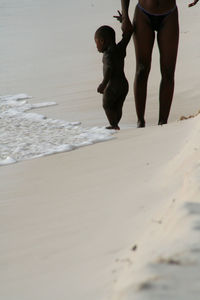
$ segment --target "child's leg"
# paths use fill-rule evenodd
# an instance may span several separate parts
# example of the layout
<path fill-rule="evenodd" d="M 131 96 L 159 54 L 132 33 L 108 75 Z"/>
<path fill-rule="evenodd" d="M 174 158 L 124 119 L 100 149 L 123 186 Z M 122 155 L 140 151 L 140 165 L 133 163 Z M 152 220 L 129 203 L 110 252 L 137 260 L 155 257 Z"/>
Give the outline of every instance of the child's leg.
<path fill-rule="evenodd" d="M 122 111 L 124 102 L 128 93 L 129 87 L 128 81 L 126 81 L 128 80 L 124 81 L 123 86 L 122 84 L 121 94 L 117 102 L 117 113 L 118 123 L 120 122 L 122 115 Z"/>
<path fill-rule="evenodd" d="M 111 126 L 108 126 L 105 128 L 110 129 L 119 129 L 118 122 L 118 116 L 117 111 L 113 111 L 112 109 L 107 109 L 109 108 L 105 109 L 105 112 Z"/>
<path fill-rule="evenodd" d="M 118 113 L 116 105 L 117 100 L 116 97 L 109 88 L 107 88 L 104 93 L 103 96 L 103 107 L 109 122 L 111 126 L 108 126 L 107 129 L 119 129 L 118 124 Z"/>
<path fill-rule="evenodd" d="M 128 92 L 126 92 L 121 99 L 120 98 L 117 104 L 117 119 L 118 123 L 119 123 L 122 117 L 122 113 L 123 109 L 122 111 L 124 101 L 125 101 L 126 96 Z"/>
<path fill-rule="evenodd" d="M 120 105 L 119 107 L 118 105 L 117 112 L 117 116 L 118 124 L 120 122 L 122 115 L 122 105 Z"/>

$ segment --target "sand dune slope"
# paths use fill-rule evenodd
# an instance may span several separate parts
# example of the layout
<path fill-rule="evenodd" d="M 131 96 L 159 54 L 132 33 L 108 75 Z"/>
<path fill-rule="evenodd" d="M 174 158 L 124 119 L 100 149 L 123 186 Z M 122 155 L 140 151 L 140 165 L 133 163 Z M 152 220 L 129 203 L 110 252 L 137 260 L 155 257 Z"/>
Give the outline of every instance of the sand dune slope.
<path fill-rule="evenodd" d="M 200 219 L 200 159 L 199 161 L 200 147 L 199 139 L 200 135 L 200 117 L 177 125 L 181 127 L 182 133 L 189 129 L 188 133 L 183 139 L 184 143 L 179 150 L 175 140 L 170 140 L 170 144 L 178 150 L 174 158 L 167 162 L 156 177 L 157 185 L 157 189 L 163 192 L 161 199 L 166 198 L 164 203 L 154 216 L 155 226 L 151 225 L 140 238 L 137 250 L 130 254 L 126 253 L 129 262 L 128 266 L 125 266 L 118 281 L 115 286 L 115 291 L 113 299 L 154 299 L 198 299 L 199 295 L 200 263 L 199 255 L 200 247 L 199 229 Z"/>

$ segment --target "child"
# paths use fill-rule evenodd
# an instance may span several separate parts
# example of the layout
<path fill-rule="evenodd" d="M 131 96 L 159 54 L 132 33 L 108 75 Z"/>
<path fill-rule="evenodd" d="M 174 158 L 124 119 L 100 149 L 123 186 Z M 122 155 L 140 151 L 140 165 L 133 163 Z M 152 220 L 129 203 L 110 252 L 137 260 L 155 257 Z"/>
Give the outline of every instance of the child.
<path fill-rule="evenodd" d="M 130 40 L 131 36 L 133 32 L 133 28 L 123 32 L 122 39 L 117 45 L 115 39 L 115 31 L 110 27 L 105 25 L 98 28 L 95 34 L 95 40 L 97 48 L 99 52 L 103 53 L 103 80 L 97 89 L 97 92 L 103 94 L 103 107 L 109 122 L 111 125 L 105 128 L 110 129 L 120 130 L 118 125 L 120 120 L 122 116 L 122 110 L 123 104 L 128 92 L 128 82 L 125 76 L 124 71 L 124 61 L 126 54 L 126 48 Z M 122 15 L 118 10 L 119 16 L 114 17 L 119 21 L 122 22 Z"/>

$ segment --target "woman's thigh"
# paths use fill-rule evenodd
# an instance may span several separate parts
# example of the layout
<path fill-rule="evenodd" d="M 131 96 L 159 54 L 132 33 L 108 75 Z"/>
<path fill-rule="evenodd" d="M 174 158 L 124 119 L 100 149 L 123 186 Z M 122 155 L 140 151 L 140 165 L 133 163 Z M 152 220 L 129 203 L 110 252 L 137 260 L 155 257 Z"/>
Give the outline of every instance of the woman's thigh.
<path fill-rule="evenodd" d="M 158 33 L 157 37 L 160 54 L 160 59 L 161 71 L 162 73 L 166 73 L 173 74 L 175 69 L 177 56 L 179 39 L 179 29 L 178 14 L 178 10 L 176 9 L 173 13 L 166 17 L 167 18 L 163 21 L 163 25 L 162 27 Z"/>
<path fill-rule="evenodd" d="M 155 38 L 155 34 L 148 17 L 142 12 L 138 6 L 136 6 L 134 17 L 134 25 L 135 29 L 133 37 L 134 41 L 136 57 L 136 60 L 137 64 L 142 64 L 146 66 L 150 67 L 151 61 L 152 51 L 154 43 Z"/>

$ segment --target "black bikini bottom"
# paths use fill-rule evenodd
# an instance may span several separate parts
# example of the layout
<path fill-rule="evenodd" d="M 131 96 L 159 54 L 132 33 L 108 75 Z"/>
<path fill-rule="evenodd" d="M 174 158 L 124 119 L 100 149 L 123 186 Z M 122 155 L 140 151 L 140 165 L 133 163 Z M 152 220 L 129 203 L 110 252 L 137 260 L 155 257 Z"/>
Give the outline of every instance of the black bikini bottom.
<path fill-rule="evenodd" d="M 177 8 L 176 4 L 175 7 L 171 9 L 171 10 L 164 14 L 152 14 L 147 11 L 138 3 L 137 5 L 140 10 L 148 17 L 153 30 L 155 31 L 159 31 L 161 28 L 163 24 L 164 19 L 172 13 L 177 9 Z"/>

